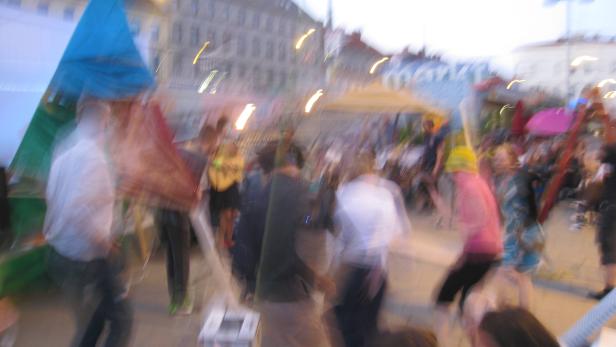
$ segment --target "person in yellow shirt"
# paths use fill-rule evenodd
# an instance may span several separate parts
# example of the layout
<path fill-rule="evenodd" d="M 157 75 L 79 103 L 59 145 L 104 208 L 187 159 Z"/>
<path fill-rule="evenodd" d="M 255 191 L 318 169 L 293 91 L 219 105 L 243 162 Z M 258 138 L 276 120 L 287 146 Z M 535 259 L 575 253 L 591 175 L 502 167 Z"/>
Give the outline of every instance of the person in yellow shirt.
<path fill-rule="evenodd" d="M 243 180 L 244 166 L 244 160 L 236 144 L 231 143 L 227 143 L 220 146 L 208 170 L 208 175 L 210 186 L 210 209 L 212 216 L 219 215 L 219 222 L 220 238 L 226 248 L 230 248 L 233 244 L 233 224 L 240 207 L 240 197 L 239 184 Z"/>

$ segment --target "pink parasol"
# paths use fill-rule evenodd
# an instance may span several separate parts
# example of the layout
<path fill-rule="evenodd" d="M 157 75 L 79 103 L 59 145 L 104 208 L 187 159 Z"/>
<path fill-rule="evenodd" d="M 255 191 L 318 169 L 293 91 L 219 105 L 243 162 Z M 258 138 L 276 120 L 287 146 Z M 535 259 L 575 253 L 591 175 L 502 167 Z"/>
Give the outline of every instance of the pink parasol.
<path fill-rule="evenodd" d="M 563 108 L 550 108 L 539 112 L 533 115 L 526 125 L 526 129 L 528 130 L 529 134 L 543 136 L 548 136 L 559 135 L 567 132 L 572 124 L 574 117 L 572 113 Z"/>

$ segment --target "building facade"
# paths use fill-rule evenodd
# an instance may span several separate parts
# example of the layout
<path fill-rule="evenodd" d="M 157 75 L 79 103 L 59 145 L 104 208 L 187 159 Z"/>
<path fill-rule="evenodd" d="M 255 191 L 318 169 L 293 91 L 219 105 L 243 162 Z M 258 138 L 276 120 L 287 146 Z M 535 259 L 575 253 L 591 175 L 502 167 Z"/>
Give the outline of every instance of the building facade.
<path fill-rule="evenodd" d="M 616 78 L 616 43 L 615 39 L 589 38 L 578 37 L 571 40 L 569 57 L 570 61 L 567 61 L 567 43 L 563 40 L 548 43 L 525 46 L 517 49 L 513 52 L 512 57 L 516 79 L 526 80 L 519 87 L 523 89 L 536 88 L 542 89 L 549 93 L 563 97 L 567 95 L 567 76 L 569 76 L 570 91 L 572 96 L 577 95 L 585 86 L 594 85 L 606 79 Z M 577 59 L 578 66 L 572 66 L 572 62 Z M 616 85 L 611 85 L 611 90 L 616 89 Z"/>
<path fill-rule="evenodd" d="M 168 3 L 169 33 L 165 49 L 160 50 L 155 58 L 159 65 L 158 74 L 160 82 L 176 100 L 178 115 L 182 122 L 194 123 L 213 108 L 218 108 L 217 112 L 233 112 L 233 105 L 251 101 L 257 105 L 257 113 L 271 113 L 273 100 L 286 100 L 301 99 L 324 84 L 323 43 L 323 25 L 308 15 L 290 0 L 173 0 Z M 304 40 L 300 48 L 296 49 L 296 42 L 311 29 L 315 31 Z M 258 107 L 264 103 L 268 107 Z"/>
<path fill-rule="evenodd" d="M 323 25 L 304 12 L 292 0 L 132 0 L 127 10 L 129 24 L 144 58 L 156 75 L 160 90 L 173 103 L 166 114 L 172 123 L 193 127 L 200 125 L 204 117 L 222 112 L 236 112 L 234 105 L 249 102 L 257 103 L 257 113 L 266 116 L 277 104 L 298 102 L 319 88 L 323 88 L 325 73 L 323 46 Z M 68 21 L 78 21 L 87 4 L 87 0 L 0 0 L 0 4 Z M 297 50 L 295 46 L 299 38 L 313 28 L 313 31 Z"/>
<path fill-rule="evenodd" d="M 326 35 L 326 48 L 327 76 L 328 88 L 331 92 L 338 93 L 343 92 L 349 89 L 366 85 L 379 79 L 380 71 L 371 74 L 370 69 L 375 62 L 384 57 L 382 53 L 364 41 L 360 32 L 354 32 L 350 34 L 345 34 L 342 29 L 328 31 Z"/>

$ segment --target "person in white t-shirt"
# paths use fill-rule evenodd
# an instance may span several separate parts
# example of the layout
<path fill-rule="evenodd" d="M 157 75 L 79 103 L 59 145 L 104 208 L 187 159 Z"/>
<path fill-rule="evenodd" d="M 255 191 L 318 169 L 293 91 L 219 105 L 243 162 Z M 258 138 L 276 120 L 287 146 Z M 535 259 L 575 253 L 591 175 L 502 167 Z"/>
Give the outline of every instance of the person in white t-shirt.
<path fill-rule="evenodd" d="M 340 232 L 342 250 L 338 275 L 338 286 L 340 290 L 334 308 L 335 318 L 344 346 L 364 347 L 377 331 L 378 316 L 386 288 L 386 268 L 389 246 L 392 239 L 401 233 L 409 230 L 410 226 L 400 190 L 396 184 L 380 177 L 374 172 L 375 160 L 373 154 L 361 154 L 356 158 L 352 174 L 352 180 L 341 186 L 336 193 L 336 201 L 335 222 Z"/>

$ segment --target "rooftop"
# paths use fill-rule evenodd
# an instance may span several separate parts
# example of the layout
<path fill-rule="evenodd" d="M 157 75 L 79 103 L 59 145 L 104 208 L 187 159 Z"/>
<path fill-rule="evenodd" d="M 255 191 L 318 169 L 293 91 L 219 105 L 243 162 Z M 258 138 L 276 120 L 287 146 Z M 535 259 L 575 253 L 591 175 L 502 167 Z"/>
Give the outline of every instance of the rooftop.
<path fill-rule="evenodd" d="M 596 35 L 592 36 L 586 35 L 576 35 L 571 37 L 570 43 L 575 45 L 584 44 L 593 44 L 616 45 L 616 36 L 602 36 Z M 538 48 L 542 48 L 557 47 L 566 45 L 567 39 L 563 37 L 558 39 L 554 41 L 533 43 L 516 48 L 516 51 L 528 49 Z"/>

